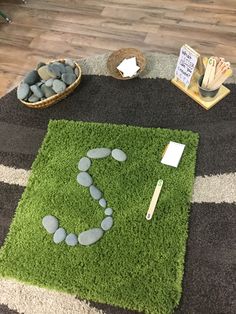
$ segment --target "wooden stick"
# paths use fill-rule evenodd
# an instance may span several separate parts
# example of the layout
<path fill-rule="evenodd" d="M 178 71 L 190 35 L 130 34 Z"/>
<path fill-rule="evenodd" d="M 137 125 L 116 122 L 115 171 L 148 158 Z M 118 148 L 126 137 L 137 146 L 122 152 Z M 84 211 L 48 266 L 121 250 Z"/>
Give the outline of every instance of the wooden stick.
<path fill-rule="evenodd" d="M 154 193 L 152 197 L 151 203 L 150 204 L 146 217 L 147 220 L 151 220 L 152 217 L 156 206 L 156 204 L 158 200 L 161 190 L 163 184 L 163 180 L 158 180 Z"/>
<path fill-rule="evenodd" d="M 209 89 L 214 90 L 220 87 L 223 83 L 230 75 L 230 71 L 228 71 L 230 67 L 230 63 L 228 62 L 223 62 L 220 66 L 219 68 L 218 66 L 218 71 L 215 76 L 214 80 L 208 86 Z"/>
<path fill-rule="evenodd" d="M 208 88 L 207 87 L 209 80 L 213 80 L 215 74 L 216 62 L 214 58 L 212 57 L 210 58 L 209 58 L 206 69 L 202 84 L 203 89 L 204 88 Z"/>
<path fill-rule="evenodd" d="M 210 87 L 211 87 L 211 90 L 215 90 L 219 88 L 229 76 L 227 73 L 227 71 L 226 71 L 217 79 L 219 80 L 214 80 L 214 81 Z"/>
<path fill-rule="evenodd" d="M 213 57 L 212 60 L 212 65 L 210 74 L 208 80 L 206 87 L 207 89 L 208 87 L 214 79 L 215 75 L 216 67 L 216 61 Z"/>

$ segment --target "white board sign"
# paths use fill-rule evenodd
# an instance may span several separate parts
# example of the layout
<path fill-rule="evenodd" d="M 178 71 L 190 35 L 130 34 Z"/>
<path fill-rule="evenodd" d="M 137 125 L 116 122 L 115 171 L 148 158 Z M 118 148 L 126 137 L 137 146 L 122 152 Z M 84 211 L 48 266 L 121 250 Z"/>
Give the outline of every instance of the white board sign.
<path fill-rule="evenodd" d="M 184 83 L 186 87 L 188 87 L 190 83 L 192 76 L 196 66 L 199 54 L 196 52 L 191 48 L 186 45 L 185 45 L 181 47 L 180 53 L 177 64 L 175 72 L 175 77 L 180 80 Z"/>

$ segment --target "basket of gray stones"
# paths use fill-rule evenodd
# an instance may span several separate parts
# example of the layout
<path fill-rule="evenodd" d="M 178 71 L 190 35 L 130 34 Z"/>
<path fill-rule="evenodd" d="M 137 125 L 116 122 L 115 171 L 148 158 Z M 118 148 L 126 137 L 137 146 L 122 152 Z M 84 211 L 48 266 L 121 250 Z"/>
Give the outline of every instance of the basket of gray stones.
<path fill-rule="evenodd" d="M 61 100 L 74 91 L 75 88 L 80 84 L 81 78 L 81 69 L 79 65 L 74 61 L 70 59 L 59 59 L 51 62 L 47 64 L 40 62 L 35 70 L 30 71 L 24 78 L 17 88 L 17 98 L 26 106 L 31 108 L 40 109 L 48 107 L 56 103 Z"/>

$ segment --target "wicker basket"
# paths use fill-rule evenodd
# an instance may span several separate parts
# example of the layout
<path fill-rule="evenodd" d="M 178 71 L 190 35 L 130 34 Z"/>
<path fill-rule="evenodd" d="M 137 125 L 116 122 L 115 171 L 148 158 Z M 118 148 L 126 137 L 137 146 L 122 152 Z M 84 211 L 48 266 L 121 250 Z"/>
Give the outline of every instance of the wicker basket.
<path fill-rule="evenodd" d="M 82 72 L 80 66 L 75 62 L 74 62 L 76 67 L 78 68 L 79 74 L 76 80 L 69 86 L 68 86 L 64 92 L 56 94 L 43 100 L 33 103 L 25 102 L 27 101 L 20 100 L 25 106 L 36 109 L 42 109 L 53 105 L 61 100 L 65 98 L 71 93 L 75 90 L 76 87 L 80 84 Z M 64 63 L 65 60 L 63 59 L 59 59 L 61 60 L 55 60 L 48 63 L 52 63 L 57 61 L 62 62 Z"/>
<path fill-rule="evenodd" d="M 131 79 L 136 77 L 144 70 L 146 63 L 146 61 L 144 55 L 138 49 L 132 48 L 123 48 L 119 50 L 112 53 L 109 57 L 107 63 L 107 67 L 109 72 L 111 76 L 117 79 L 124 80 L 126 80 Z M 132 57 L 136 57 L 137 63 L 137 64 L 140 68 L 136 75 L 132 76 L 131 78 L 129 77 L 123 77 L 119 71 L 118 72 L 117 66 L 126 58 L 130 58 Z"/>

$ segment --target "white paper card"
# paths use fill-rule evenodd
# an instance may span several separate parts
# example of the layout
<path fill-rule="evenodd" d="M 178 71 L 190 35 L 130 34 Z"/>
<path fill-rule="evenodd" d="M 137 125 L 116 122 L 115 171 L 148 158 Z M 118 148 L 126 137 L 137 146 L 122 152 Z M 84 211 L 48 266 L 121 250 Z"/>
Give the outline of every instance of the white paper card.
<path fill-rule="evenodd" d="M 128 59 L 124 59 L 117 67 L 117 69 L 123 73 L 123 77 L 131 77 L 135 75 L 140 68 L 141 67 L 137 66 L 136 59 L 136 57 L 132 57 Z"/>
<path fill-rule="evenodd" d="M 180 53 L 177 64 L 175 72 L 175 77 L 176 77 L 184 83 L 186 87 L 188 87 L 190 83 L 198 59 L 198 55 L 194 50 L 190 48 L 189 50 L 185 45 L 181 47 Z"/>
<path fill-rule="evenodd" d="M 185 146 L 186 145 L 170 141 L 163 157 L 161 161 L 161 163 L 171 166 L 176 167 L 178 166 L 180 160 L 184 150 Z"/>

